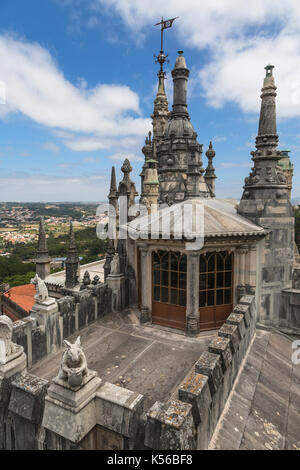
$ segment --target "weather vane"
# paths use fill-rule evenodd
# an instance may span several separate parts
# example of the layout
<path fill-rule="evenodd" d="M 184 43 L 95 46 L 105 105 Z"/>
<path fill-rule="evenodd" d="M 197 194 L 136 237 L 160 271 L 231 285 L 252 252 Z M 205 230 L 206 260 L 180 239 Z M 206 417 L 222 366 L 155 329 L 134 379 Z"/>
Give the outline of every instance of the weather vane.
<path fill-rule="evenodd" d="M 168 57 L 168 53 L 166 56 L 163 50 L 163 31 L 168 28 L 172 28 L 173 23 L 178 17 L 173 18 L 168 20 L 164 20 L 162 16 L 162 20 L 158 23 L 153 26 L 156 26 L 161 25 L 161 48 L 160 53 L 158 56 L 154 54 L 155 60 L 156 58 L 156 63 L 160 63 L 160 73 L 164 73 L 163 69 L 163 65 Z"/>

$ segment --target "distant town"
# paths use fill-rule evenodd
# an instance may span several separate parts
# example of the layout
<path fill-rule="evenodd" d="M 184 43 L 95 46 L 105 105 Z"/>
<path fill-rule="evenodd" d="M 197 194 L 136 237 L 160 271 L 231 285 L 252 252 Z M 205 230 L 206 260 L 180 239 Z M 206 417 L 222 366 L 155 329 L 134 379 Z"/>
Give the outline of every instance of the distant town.
<path fill-rule="evenodd" d="M 30 281 L 30 277 L 34 272 L 34 262 L 36 253 L 40 216 L 44 219 L 50 255 L 52 259 L 51 268 L 53 272 L 63 269 L 68 246 L 70 221 L 72 221 L 78 245 L 79 254 L 82 264 L 95 261 L 104 255 L 106 246 L 104 241 L 98 239 L 96 235 L 96 225 L 106 218 L 105 214 L 96 217 L 97 203 L 6 203 L 0 203 L 0 282 L 8 282 L 11 286 L 18 285 Z"/>

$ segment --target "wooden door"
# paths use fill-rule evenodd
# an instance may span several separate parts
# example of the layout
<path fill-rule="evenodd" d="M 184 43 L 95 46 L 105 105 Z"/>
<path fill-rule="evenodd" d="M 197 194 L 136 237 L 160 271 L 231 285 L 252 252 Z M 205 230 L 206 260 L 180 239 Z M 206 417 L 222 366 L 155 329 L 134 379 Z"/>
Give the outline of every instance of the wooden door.
<path fill-rule="evenodd" d="M 216 252 L 212 253 L 207 253 L 200 256 L 199 275 L 199 299 L 200 321 L 200 330 L 204 331 L 212 329 L 220 328 L 232 311 L 233 307 L 233 254 L 228 252 Z"/>
<path fill-rule="evenodd" d="M 161 325 L 184 330 L 185 329 L 186 307 L 186 282 L 187 260 L 186 255 L 177 252 L 159 251 L 152 254 L 152 319 L 153 323 Z"/>

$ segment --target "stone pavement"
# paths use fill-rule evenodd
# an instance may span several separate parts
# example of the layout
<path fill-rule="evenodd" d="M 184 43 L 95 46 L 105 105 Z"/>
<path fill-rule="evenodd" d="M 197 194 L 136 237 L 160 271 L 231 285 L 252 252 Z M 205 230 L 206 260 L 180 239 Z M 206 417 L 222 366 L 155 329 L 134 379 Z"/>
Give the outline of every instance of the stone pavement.
<path fill-rule="evenodd" d="M 300 450 L 300 365 L 293 365 L 291 360 L 293 339 L 280 333 L 258 330 L 255 337 L 243 368 L 240 372 L 210 444 L 210 449 L 253 450 L 280 450 L 284 449 L 295 450 Z"/>
<path fill-rule="evenodd" d="M 203 351 L 217 332 L 206 332 L 196 338 L 186 337 L 183 333 L 153 325 L 141 326 L 132 311 L 119 314 L 107 315 L 70 338 L 72 343 L 79 334 L 86 356 L 89 369 L 97 371 L 99 376 L 102 380 L 118 385 L 145 395 L 145 408 L 147 409 L 156 401 L 165 401 L 174 394 L 181 382 L 194 366 Z M 49 380 L 57 375 L 63 351 L 63 349 L 55 354 L 42 360 L 31 369 L 30 373 Z"/>

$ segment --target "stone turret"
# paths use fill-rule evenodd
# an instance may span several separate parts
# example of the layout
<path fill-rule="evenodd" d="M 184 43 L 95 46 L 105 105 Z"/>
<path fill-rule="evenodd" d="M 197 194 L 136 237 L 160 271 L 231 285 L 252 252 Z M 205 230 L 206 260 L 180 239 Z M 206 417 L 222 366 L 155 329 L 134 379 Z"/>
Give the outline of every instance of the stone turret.
<path fill-rule="evenodd" d="M 72 289 L 78 284 L 79 280 L 79 268 L 80 266 L 75 239 L 73 227 L 73 223 L 70 223 L 70 239 L 69 248 L 65 264 L 66 277 L 65 282 L 65 287 Z"/>
<path fill-rule="evenodd" d="M 172 74 L 174 85 L 173 108 L 168 122 L 166 126 L 165 133 L 158 148 L 159 201 L 171 204 L 195 197 L 209 197 L 210 193 L 203 177 L 204 170 L 202 167 L 202 147 L 197 140 L 197 135 L 191 123 L 187 108 L 187 85 L 189 73 L 182 51 L 179 51 Z"/>
<path fill-rule="evenodd" d="M 281 152 L 277 150 L 278 140 L 276 121 L 276 89 L 273 73 L 273 66 L 269 65 L 265 67 L 266 72 L 261 97 L 261 108 L 258 133 L 256 140 L 256 151 L 251 153 L 254 164 L 250 174 L 245 180 L 244 191 L 238 209 L 238 213 L 270 231 L 260 254 L 262 262 L 262 269 L 259 275 L 260 283 L 261 305 L 259 311 L 259 322 L 263 324 L 278 327 L 288 327 L 286 314 L 282 305 L 282 289 L 292 287 L 292 278 L 294 231 L 294 221 L 292 207 L 290 203 L 286 179 L 279 164 L 281 157 Z"/>
<path fill-rule="evenodd" d="M 118 206 L 118 199 L 119 195 L 117 189 L 116 175 L 115 170 L 115 166 L 112 167 L 111 178 L 110 191 L 108 196 L 109 204 L 112 205 L 115 211 L 116 221 L 116 228 L 117 230 L 119 213 Z M 111 262 L 115 254 L 115 240 L 108 238 L 108 247 L 106 255 L 106 258 L 104 266 L 104 277 L 105 281 L 110 272 L 111 268 Z"/>
<path fill-rule="evenodd" d="M 36 265 L 36 272 L 39 277 L 43 280 L 50 274 L 50 265 L 51 259 L 49 255 L 47 244 L 46 234 L 45 229 L 44 220 L 41 216 L 39 226 L 39 233 L 38 246 L 37 253 L 35 261 Z"/>
<path fill-rule="evenodd" d="M 210 197 L 215 197 L 215 182 L 216 178 L 215 169 L 213 165 L 213 158 L 214 158 L 216 154 L 213 148 L 212 142 L 211 143 L 210 141 L 209 148 L 206 153 L 206 156 L 208 160 L 208 165 L 205 171 L 205 175 L 204 176 L 205 180 L 210 192 Z"/>

